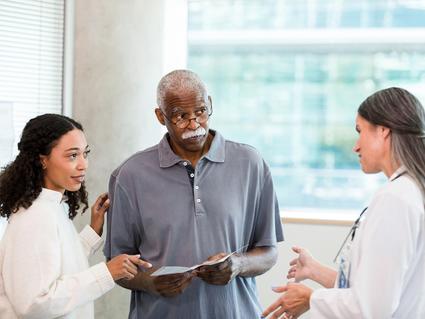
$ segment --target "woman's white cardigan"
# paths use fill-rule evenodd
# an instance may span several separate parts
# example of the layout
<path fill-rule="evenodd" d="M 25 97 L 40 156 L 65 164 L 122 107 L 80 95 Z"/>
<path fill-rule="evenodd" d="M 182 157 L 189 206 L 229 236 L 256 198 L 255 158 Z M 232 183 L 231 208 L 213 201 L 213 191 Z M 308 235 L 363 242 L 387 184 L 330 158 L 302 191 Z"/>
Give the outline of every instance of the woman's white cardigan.
<path fill-rule="evenodd" d="M 89 267 L 88 257 L 96 251 L 102 245 L 103 241 L 91 227 L 87 226 L 78 234 L 72 222 L 68 217 L 68 207 L 62 200 L 62 194 L 48 189 L 43 189 L 39 196 L 28 209 L 22 209 L 10 218 L 3 238 L 0 244 L 0 319 L 29 318 L 39 319 L 60 318 L 93 319 L 94 315 L 93 301 L 114 287 L 114 281 L 104 262 Z"/>

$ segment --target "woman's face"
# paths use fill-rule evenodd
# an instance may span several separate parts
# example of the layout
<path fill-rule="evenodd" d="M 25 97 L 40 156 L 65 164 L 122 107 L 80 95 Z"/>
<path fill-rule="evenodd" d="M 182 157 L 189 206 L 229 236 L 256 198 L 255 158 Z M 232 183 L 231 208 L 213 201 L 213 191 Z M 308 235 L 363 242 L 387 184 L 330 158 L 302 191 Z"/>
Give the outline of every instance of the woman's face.
<path fill-rule="evenodd" d="M 78 129 L 73 129 L 61 137 L 57 142 L 56 146 L 53 147 L 49 155 L 41 155 L 40 157 L 43 168 L 44 176 L 44 183 L 43 187 L 63 193 L 65 190 L 72 191 L 76 191 L 80 189 L 81 185 L 84 180 L 88 164 L 87 156 L 89 152 L 88 146 L 83 132 Z"/>
<path fill-rule="evenodd" d="M 356 130 L 359 135 L 353 150 L 358 154 L 362 170 L 366 173 L 377 173 L 384 170 L 384 162 L 387 157 L 387 154 L 389 150 L 388 145 L 389 129 L 381 126 L 372 124 L 359 115 L 356 116 Z"/>

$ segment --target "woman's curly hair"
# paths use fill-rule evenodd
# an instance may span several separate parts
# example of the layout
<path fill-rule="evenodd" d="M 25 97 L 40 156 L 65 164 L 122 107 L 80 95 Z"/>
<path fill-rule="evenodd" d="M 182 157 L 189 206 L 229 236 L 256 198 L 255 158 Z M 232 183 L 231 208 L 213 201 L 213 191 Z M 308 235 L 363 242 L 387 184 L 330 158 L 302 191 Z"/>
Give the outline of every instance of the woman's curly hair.
<path fill-rule="evenodd" d="M 74 129 L 78 129 L 83 131 L 81 124 L 72 119 L 62 115 L 54 114 L 44 114 L 31 119 L 25 126 L 18 147 L 19 153 L 15 159 L 4 168 L 0 174 L 0 215 L 7 218 L 18 211 L 22 207 L 26 209 L 30 207 L 42 190 L 44 178 L 40 155 L 49 155 L 52 149 L 63 135 Z M 88 207 L 88 196 L 83 182 L 78 191 L 72 192 L 65 190 L 66 201 L 69 206 L 69 218 L 72 219 L 76 216 L 81 204 L 83 205 L 83 213 Z"/>

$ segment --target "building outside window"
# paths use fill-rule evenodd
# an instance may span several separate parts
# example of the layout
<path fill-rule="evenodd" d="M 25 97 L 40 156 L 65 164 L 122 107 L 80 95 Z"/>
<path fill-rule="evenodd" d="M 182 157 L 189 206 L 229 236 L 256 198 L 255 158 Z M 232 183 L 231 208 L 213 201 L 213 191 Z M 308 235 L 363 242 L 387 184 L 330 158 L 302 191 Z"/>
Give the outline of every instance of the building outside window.
<path fill-rule="evenodd" d="M 280 205 L 286 215 L 312 212 L 318 218 L 337 212 L 339 217 L 343 211 L 347 216 L 356 215 L 370 198 L 379 185 L 385 181 L 383 175 L 366 175 L 361 172 L 357 156 L 351 151 L 358 134 L 354 131 L 357 106 L 370 94 L 380 89 L 397 85 L 409 90 L 425 104 L 425 5 L 423 1 L 366 0 L 356 1 L 304 0 L 190 0 L 188 18 L 188 67 L 198 73 L 205 80 L 213 99 L 214 112 L 211 126 L 222 132 L 226 138 L 250 144 L 257 148 L 271 167 Z"/>

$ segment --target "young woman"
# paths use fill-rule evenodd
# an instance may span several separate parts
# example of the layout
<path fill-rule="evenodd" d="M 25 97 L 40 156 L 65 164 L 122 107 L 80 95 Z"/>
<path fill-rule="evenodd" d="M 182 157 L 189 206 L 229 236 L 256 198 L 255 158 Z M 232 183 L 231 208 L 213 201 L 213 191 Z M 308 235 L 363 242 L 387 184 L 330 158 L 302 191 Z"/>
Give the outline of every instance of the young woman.
<path fill-rule="evenodd" d="M 91 224 L 86 226 L 78 235 L 72 221 L 81 207 L 83 212 L 88 208 L 87 193 L 83 184 L 88 164 L 87 156 L 90 151 L 84 135 L 82 126 L 72 119 L 61 115 L 45 114 L 30 120 L 25 126 L 18 147 L 19 153 L 14 161 L 4 168 L 0 175 L 0 215 L 8 218 L 8 225 L 0 245 L 0 319 L 27 318 L 41 319 L 56 318 L 94 318 L 93 301 L 111 289 L 116 279 L 131 279 L 137 274 L 139 266 L 150 267 L 149 263 L 140 260 L 138 255 L 119 255 L 108 262 L 89 267 L 87 258 L 100 247 L 105 213 L 109 206 L 109 201 L 106 194 L 100 195 L 91 209 Z"/>
<path fill-rule="evenodd" d="M 355 126 L 359 136 L 353 150 L 358 154 L 362 170 L 366 173 L 384 172 L 389 181 L 376 193 L 368 207 L 354 224 L 338 255 L 339 265 L 337 272 L 320 264 L 304 249 L 295 246 L 294 251 L 300 255 L 292 263 L 287 278 L 294 278 L 297 282 L 306 279 L 311 279 L 323 285 L 324 289 L 313 290 L 299 283 L 292 283 L 274 290 L 285 293 L 263 313 L 264 317 L 273 312 L 272 318 L 296 318 L 305 311 L 310 310 L 310 318 L 378 319 L 383 318 L 425 318 L 425 214 L 424 210 L 425 186 L 425 112 L 419 101 L 406 90 L 398 88 L 390 88 L 377 92 L 366 99 L 359 107 Z"/>

